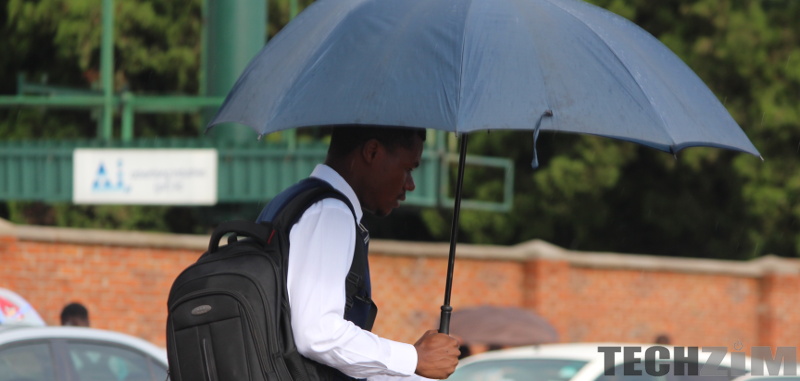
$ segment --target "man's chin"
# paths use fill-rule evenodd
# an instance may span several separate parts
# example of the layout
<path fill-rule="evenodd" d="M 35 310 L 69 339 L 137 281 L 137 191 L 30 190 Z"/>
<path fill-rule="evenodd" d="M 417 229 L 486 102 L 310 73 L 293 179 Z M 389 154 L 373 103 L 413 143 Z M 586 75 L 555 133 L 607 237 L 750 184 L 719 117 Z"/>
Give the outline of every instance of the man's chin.
<path fill-rule="evenodd" d="M 390 210 L 380 210 L 374 213 L 375 216 L 380 217 L 386 217 L 391 214 L 391 213 L 393 209 L 388 209 Z"/>
<path fill-rule="evenodd" d="M 365 210 L 368 212 L 373 215 L 377 217 L 385 217 L 392 213 L 393 208 L 390 208 L 386 210 L 381 209 L 371 210 Z"/>

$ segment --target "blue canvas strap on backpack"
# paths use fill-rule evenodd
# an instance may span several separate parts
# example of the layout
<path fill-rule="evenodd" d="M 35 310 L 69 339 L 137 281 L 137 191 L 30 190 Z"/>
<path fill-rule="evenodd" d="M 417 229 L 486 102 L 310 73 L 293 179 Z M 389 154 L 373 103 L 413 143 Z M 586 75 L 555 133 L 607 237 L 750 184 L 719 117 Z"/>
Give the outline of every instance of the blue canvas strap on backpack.
<path fill-rule="evenodd" d="M 290 310 L 286 288 L 286 271 L 288 263 L 289 231 L 310 205 L 325 198 L 336 198 L 344 202 L 354 213 L 354 224 L 358 225 L 353 207 L 347 198 L 324 181 L 312 178 L 304 180 L 284 191 L 269 203 L 258 220 L 263 222 L 232 221 L 221 224 L 212 234 L 208 251 L 179 275 L 174 282 L 168 299 L 167 344 L 170 378 L 174 380 L 332 380 L 352 379 L 338 371 L 305 358 L 298 353 L 292 335 Z M 377 310 L 371 299 L 367 254 L 368 232 L 361 226 L 356 229 L 356 250 L 346 282 L 347 299 L 344 317 L 365 329 L 371 329 Z M 220 239 L 229 234 L 228 245 L 220 246 Z"/>
<path fill-rule="evenodd" d="M 258 222 L 269 221 L 275 221 L 275 219 L 292 199 L 303 193 L 315 188 L 321 188 L 330 190 L 317 200 L 325 198 L 336 198 L 344 202 L 353 214 L 356 225 L 356 236 L 355 251 L 352 264 L 346 280 L 346 292 L 345 319 L 368 331 L 372 329 L 377 313 L 377 307 L 371 299 L 371 284 L 367 256 L 368 252 L 369 232 L 362 224 L 355 220 L 356 214 L 352 205 L 347 197 L 336 191 L 325 181 L 315 178 L 309 178 L 301 181 L 277 195 L 262 211 L 257 220 Z M 293 216 L 284 212 L 282 226 L 292 227 L 301 217 L 303 213 Z"/>

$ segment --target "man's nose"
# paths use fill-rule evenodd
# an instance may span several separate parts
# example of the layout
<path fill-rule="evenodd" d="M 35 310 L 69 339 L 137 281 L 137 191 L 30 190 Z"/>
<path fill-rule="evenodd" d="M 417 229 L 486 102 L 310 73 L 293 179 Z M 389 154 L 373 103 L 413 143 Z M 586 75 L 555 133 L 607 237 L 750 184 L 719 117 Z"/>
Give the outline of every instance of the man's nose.
<path fill-rule="evenodd" d="M 415 188 L 415 183 L 412 175 L 409 175 L 406 180 L 405 189 L 408 191 L 413 191 Z"/>

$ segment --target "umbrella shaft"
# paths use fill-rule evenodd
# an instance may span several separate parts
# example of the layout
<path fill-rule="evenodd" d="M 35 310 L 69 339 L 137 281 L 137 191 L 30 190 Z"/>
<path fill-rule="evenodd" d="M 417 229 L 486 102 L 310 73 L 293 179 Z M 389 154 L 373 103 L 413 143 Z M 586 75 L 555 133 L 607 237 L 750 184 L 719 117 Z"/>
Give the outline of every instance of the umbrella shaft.
<path fill-rule="evenodd" d="M 453 217 L 451 228 L 450 248 L 448 262 L 445 292 L 441 315 L 439 332 L 449 334 L 449 325 L 452 309 L 450 302 L 454 269 L 456 247 L 459 219 L 460 207 L 462 195 L 462 188 L 465 164 L 467 145 L 467 133 L 462 133 L 461 138 L 457 180 L 455 192 L 455 199 Z"/>

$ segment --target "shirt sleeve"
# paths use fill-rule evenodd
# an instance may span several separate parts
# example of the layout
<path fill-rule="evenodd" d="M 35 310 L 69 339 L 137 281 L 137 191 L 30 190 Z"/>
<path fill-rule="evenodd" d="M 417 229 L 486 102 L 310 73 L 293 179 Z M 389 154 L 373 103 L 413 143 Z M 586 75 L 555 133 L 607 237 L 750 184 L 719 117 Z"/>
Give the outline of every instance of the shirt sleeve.
<path fill-rule="evenodd" d="M 345 279 L 349 271 L 354 251 L 356 229 L 353 215 L 348 207 L 340 200 L 326 199 L 312 205 L 290 231 L 290 248 L 288 272 L 288 290 L 290 306 L 292 311 L 292 328 L 298 351 L 306 357 L 337 369 L 351 377 L 366 378 L 382 375 L 391 376 L 413 376 L 417 362 L 416 350 L 412 345 L 384 339 L 359 327 L 343 318 L 345 301 Z"/>

